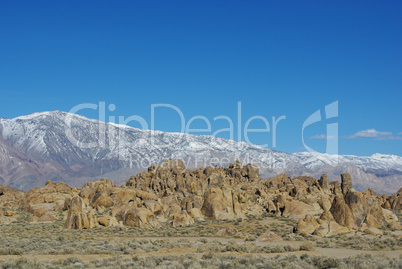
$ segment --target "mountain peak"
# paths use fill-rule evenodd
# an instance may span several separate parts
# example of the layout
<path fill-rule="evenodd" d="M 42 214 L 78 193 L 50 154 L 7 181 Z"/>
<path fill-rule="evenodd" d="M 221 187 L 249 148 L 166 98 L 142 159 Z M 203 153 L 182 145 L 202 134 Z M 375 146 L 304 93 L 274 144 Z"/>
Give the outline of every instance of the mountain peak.
<path fill-rule="evenodd" d="M 36 112 L 31 114 L 20 116 L 14 118 L 12 118 L 16 120 L 18 119 L 22 120 L 26 120 L 43 117 L 49 116 L 54 117 L 59 117 L 66 116 L 69 114 L 76 116 L 80 116 L 79 115 L 66 112 L 57 110 L 52 110 L 54 111 L 48 111 Z"/>
<path fill-rule="evenodd" d="M 100 128 L 100 121 L 69 113 L 56 110 L 35 113 L 11 119 L 4 119 L 0 121 L 2 139 L 0 143 L 5 143 L 15 151 L 15 156 L 4 155 L 0 157 L 5 160 L 4 169 L 0 166 L 0 171 L 6 171 L 0 178 L 10 185 L 27 189 L 40 184 L 44 181 L 58 179 L 79 184 L 92 178 L 108 177 L 118 182 L 122 182 L 135 173 L 146 170 L 149 164 L 162 162 L 167 159 L 182 159 L 188 167 L 196 168 L 210 166 L 224 166 L 239 159 L 243 164 L 251 163 L 260 167 L 261 174 L 266 177 L 285 172 L 289 175 L 298 175 L 302 174 L 320 177 L 322 173 L 327 173 L 334 181 L 346 167 L 354 166 L 362 170 L 359 174 L 364 182 L 364 173 L 374 174 L 366 184 L 379 192 L 392 192 L 393 188 L 401 189 L 402 158 L 394 155 L 375 154 L 366 157 L 349 155 L 331 155 L 323 153 L 302 152 L 290 154 L 242 142 L 205 135 L 174 133 L 139 129 L 113 123 L 106 123 L 107 128 Z M 73 119 L 70 125 L 68 118 Z"/>

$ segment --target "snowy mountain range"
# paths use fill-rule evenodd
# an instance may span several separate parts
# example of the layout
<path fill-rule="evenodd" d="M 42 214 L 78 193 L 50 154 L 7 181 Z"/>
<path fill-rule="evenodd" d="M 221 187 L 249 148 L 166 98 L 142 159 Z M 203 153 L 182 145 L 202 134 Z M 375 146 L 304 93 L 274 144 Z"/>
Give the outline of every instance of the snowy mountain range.
<path fill-rule="evenodd" d="M 182 159 L 188 167 L 193 169 L 210 165 L 227 165 L 237 159 L 244 163 L 253 163 L 259 166 L 261 175 L 265 178 L 286 172 L 289 176 L 307 175 L 318 177 L 325 172 L 331 180 L 338 180 L 341 172 L 351 173 L 356 190 L 366 189 L 370 187 L 379 193 L 392 193 L 402 187 L 402 156 L 376 154 L 366 157 L 347 155 L 331 155 L 319 153 L 304 152 L 289 154 L 250 144 L 210 136 L 206 136 L 143 130 L 113 123 L 105 123 L 74 114 L 58 111 L 36 113 L 11 119 L 0 118 L 0 184 L 7 185 L 26 190 L 36 186 L 41 186 L 48 180 L 63 181 L 73 186 L 80 186 L 83 182 L 104 177 L 111 179 L 118 183 L 122 183 L 132 175 L 145 170 L 151 164 L 160 163 L 169 158 Z"/>

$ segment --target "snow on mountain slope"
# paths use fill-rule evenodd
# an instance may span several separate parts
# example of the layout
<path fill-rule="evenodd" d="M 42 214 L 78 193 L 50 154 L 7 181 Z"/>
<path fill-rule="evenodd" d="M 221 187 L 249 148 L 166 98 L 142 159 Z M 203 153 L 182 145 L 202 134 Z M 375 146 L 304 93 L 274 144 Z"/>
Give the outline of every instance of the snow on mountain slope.
<path fill-rule="evenodd" d="M 339 172 L 348 169 L 357 173 L 361 179 L 361 185 L 364 186 L 365 173 L 384 176 L 384 174 L 392 176 L 392 180 L 387 183 L 387 178 L 383 178 L 385 189 L 380 186 L 376 189 L 386 192 L 390 189 L 400 187 L 401 181 L 397 175 L 402 176 L 402 157 L 391 155 L 376 154 L 366 157 L 346 155 L 335 156 L 326 154 L 305 152 L 289 154 L 241 142 L 214 137 L 137 129 L 129 126 L 112 123 L 105 123 L 77 115 L 59 111 L 36 113 L 11 119 L 0 118 L 0 134 L 2 138 L 0 142 L 11 148 L 26 159 L 37 163 L 38 168 L 34 172 L 29 161 L 22 163 L 20 170 L 26 169 L 23 177 L 13 176 L 7 176 L 7 171 L 3 169 L 1 177 L 6 184 L 24 188 L 28 188 L 30 184 L 38 184 L 48 179 L 62 181 L 78 185 L 84 181 L 108 175 L 118 177 L 113 179 L 121 183 L 133 174 L 147 169 L 150 164 L 163 162 L 166 158 L 181 159 L 190 167 L 196 168 L 211 165 L 227 165 L 237 159 L 245 163 L 253 163 L 259 166 L 262 175 L 266 177 L 285 172 L 291 175 L 309 174 L 316 176 L 320 173 L 331 173 L 335 176 Z M 26 186 L 24 181 L 26 176 L 30 176 L 30 183 Z M 3 153 L 3 159 L 8 161 L 7 154 Z M 381 184 L 381 180 L 376 183 Z"/>
<path fill-rule="evenodd" d="M 360 168 L 364 170 L 375 169 L 379 169 L 387 171 L 402 171 L 402 157 L 396 156 L 397 155 L 374 154 L 371 156 L 365 156 L 343 155 L 332 155 L 320 153 L 312 152 L 301 152 L 292 154 L 292 155 L 297 157 L 303 165 L 311 169 L 322 166 L 324 164 L 335 166 L 342 163 L 349 163 L 355 165 Z"/>

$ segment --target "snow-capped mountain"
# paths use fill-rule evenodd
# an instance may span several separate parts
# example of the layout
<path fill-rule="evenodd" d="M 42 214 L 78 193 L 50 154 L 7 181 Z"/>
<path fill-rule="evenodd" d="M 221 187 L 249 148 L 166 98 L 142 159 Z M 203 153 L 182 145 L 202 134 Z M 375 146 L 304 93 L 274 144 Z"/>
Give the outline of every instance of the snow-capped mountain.
<path fill-rule="evenodd" d="M 402 171 L 402 157 L 394 155 L 376 154 L 367 157 L 365 156 L 343 155 L 332 155 L 320 153 L 312 152 L 302 152 L 291 154 L 297 157 L 303 165 L 310 169 L 314 169 L 323 165 L 324 164 L 335 166 L 340 163 L 349 163 L 355 165 L 360 168 L 364 170 L 368 170 L 373 169 L 373 170 L 396 171 Z"/>
<path fill-rule="evenodd" d="M 253 163 L 259 166 L 263 178 L 285 172 L 291 175 L 311 175 L 317 177 L 326 172 L 333 181 L 339 178 L 339 173 L 347 171 L 351 173 L 357 188 L 372 188 L 382 193 L 393 192 L 402 186 L 402 156 L 376 154 L 366 157 L 343 155 L 336 156 L 318 153 L 305 152 L 289 154 L 245 143 L 215 137 L 156 131 L 143 130 L 113 123 L 105 123 L 77 115 L 59 111 L 51 111 L 32 114 L 11 119 L 0 118 L 0 184 L 26 189 L 39 185 L 43 185 L 46 180 L 65 181 L 72 185 L 81 185 L 83 181 L 92 180 L 96 178 L 107 177 L 120 184 L 132 175 L 144 170 L 151 164 L 160 163 L 168 158 L 181 159 L 191 168 L 219 165 L 227 165 L 237 159 L 244 163 Z"/>

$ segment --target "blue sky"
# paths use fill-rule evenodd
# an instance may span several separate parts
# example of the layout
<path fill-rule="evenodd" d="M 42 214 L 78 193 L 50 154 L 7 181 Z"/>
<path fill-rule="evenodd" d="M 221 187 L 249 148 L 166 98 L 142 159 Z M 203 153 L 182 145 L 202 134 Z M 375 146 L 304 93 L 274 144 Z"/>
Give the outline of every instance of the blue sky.
<path fill-rule="evenodd" d="M 223 115 L 230 117 L 237 128 L 237 105 L 242 102 L 242 129 L 246 120 L 257 115 L 266 118 L 271 126 L 271 132 L 250 134 L 250 142 L 257 144 L 268 144 L 269 148 L 292 153 L 306 150 L 302 143 L 301 134 L 303 122 L 314 112 L 335 101 L 339 104 L 338 117 L 316 123 L 306 128 L 304 133 L 306 145 L 318 151 L 325 152 L 325 136 L 327 123 L 339 123 L 339 154 L 369 155 L 379 153 L 402 155 L 401 99 L 402 95 L 402 2 L 396 1 L 252 1 L 183 1 L 2 1 L 0 11 L 0 116 L 10 118 L 39 111 L 56 110 L 69 111 L 80 103 L 115 104 L 116 110 L 107 112 L 107 116 L 140 116 L 150 123 L 151 104 L 168 103 L 180 109 L 187 121 L 197 115 L 203 116 L 211 122 L 212 132 L 229 126 L 226 121 L 212 118 Z M 155 129 L 167 131 L 180 131 L 180 121 L 177 112 L 168 108 L 157 108 L 155 112 Z M 277 123 L 276 146 L 272 144 L 272 116 L 287 118 Z M 96 111 L 85 109 L 77 113 L 93 118 L 97 117 Z M 255 120 L 250 123 L 251 128 L 264 128 L 263 120 Z M 192 128 L 205 128 L 205 122 L 193 121 Z M 228 137 L 228 133 L 219 133 L 220 137 Z M 131 122 L 132 126 L 139 127 L 137 123 Z"/>

